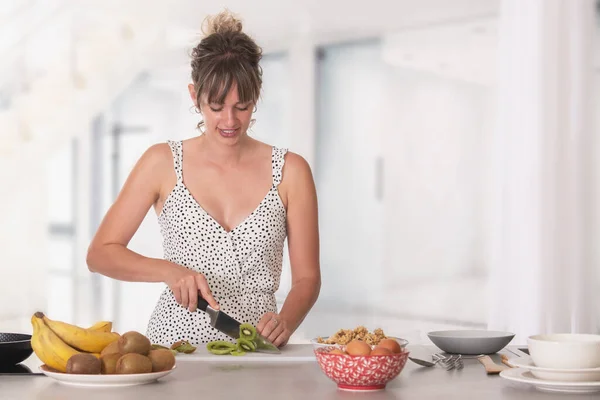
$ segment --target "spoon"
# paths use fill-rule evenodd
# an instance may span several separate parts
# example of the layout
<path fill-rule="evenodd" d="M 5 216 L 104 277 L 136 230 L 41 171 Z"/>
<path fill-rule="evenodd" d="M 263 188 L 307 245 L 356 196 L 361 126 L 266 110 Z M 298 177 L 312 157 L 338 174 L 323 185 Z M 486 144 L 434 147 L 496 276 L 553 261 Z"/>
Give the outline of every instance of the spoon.
<path fill-rule="evenodd" d="M 438 362 L 442 360 L 443 359 L 437 359 L 436 361 L 432 362 L 427 361 L 415 358 L 409 356 L 408 358 L 412 361 L 419 365 L 426 367 L 431 367 L 435 366 Z"/>

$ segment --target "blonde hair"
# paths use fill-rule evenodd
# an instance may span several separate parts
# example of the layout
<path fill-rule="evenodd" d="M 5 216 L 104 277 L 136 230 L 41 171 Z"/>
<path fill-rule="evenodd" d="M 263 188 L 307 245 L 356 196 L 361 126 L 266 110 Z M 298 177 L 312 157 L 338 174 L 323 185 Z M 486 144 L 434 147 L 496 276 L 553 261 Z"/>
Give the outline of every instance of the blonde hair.
<path fill-rule="evenodd" d="M 220 34 L 232 32 L 238 33 L 242 32 L 242 22 L 228 10 L 226 8 L 225 11 L 213 16 L 207 16 L 204 21 L 202 25 L 202 31 L 206 37 L 216 33 Z"/>

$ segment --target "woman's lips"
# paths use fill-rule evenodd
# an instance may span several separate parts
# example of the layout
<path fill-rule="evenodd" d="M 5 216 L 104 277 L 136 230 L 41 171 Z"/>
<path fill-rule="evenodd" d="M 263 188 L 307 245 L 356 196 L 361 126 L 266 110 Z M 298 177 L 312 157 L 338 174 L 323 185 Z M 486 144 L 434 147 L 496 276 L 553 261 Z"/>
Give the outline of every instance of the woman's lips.
<path fill-rule="evenodd" d="M 229 137 L 233 137 L 237 135 L 238 129 L 218 129 L 221 135 L 221 136 L 231 138 Z"/>

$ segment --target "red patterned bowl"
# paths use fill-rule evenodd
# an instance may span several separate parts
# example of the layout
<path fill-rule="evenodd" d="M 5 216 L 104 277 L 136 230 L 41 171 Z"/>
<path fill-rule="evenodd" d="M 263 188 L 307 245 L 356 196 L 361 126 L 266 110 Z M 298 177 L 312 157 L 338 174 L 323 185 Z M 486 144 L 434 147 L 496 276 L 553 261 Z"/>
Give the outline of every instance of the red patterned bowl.
<path fill-rule="evenodd" d="M 340 354 L 329 354 L 330 348 L 315 346 L 314 351 L 318 364 L 327 377 L 337 383 L 339 389 L 357 391 L 367 391 L 380 390 L 384 389 L 387 383 L 398 376 L 404 367 L 408 358 L 409 352 L 404 349 L 401 353 L 389 355 L 355 356 Z"/>

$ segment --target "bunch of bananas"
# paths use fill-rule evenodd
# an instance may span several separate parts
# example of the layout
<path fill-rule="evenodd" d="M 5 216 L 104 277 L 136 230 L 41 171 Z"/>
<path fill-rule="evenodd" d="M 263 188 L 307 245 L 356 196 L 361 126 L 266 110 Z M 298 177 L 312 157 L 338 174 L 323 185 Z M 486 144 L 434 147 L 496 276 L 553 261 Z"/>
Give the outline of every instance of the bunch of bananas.
<path fill-rule="evenodd" d="M 84 328 L 63 322 L 51 320 L 41 312 L 36 312 L 31 319 L 33 330 L 31 345 L 38 358 L 49 367 L 62 372 L 66 372 L 68 359 L 72 356 L 81 353 L 90 353 L 100 358 L 100 353 L 105 347 L 119 339 L 120 335 L 112 331 L 112 323 L 108 321 L 100 321 L 88 328 Z"/>

